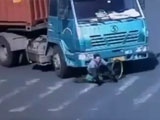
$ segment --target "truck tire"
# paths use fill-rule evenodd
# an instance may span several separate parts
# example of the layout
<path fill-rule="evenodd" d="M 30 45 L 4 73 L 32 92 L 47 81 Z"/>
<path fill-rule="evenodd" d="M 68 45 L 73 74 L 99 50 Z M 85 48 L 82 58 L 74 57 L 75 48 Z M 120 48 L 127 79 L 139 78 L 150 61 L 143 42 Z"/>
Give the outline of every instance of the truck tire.
<path fill-rule="evenodd" d="M 55 71 L 58 77 L 59 76 L 61 78 L 67 78 L 69 76 L 69 72 L 70 70 L 65 61 L 65 59 L 62 51 L 60 47 L 59 46 L 55 46 L 54 49 L 53 53 L 52 60 L 54 67 Z"/>
<path fill-rule="evenodd" d="M 10 46 L 6 39 L 4 37 L 0 36 L 0 64 L 3 66 L 7 67 L 11 67 L 18 64 L 18 58 L 19 60 L 18 53 L 14 52 L 11 51 Z"/>

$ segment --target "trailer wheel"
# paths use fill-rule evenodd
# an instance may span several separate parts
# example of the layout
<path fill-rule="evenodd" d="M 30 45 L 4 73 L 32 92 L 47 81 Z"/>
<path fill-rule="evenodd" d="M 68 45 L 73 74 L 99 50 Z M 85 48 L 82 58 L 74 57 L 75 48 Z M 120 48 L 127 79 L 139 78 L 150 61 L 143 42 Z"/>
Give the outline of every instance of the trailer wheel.
<path fill-rule="evenodd" d="M 61 78 L 65 78 L 69 76 L 69 69 L 66 64 L 63 53 L 60 47 L 56 46 L 54 48 L 52 60 L 55 70 L 55 71 L 58 77 L 59 76 Z"/>
<path fill-rule="evenodd" d="M 5 38 L 1 36 L 0 37 L 0 64 L 3 66 L 8 67 L 12 67 L 12 66 L 17 64 L 18 62 L 18 54 L 16 52 L 12 52 L 9 44 Z"/>

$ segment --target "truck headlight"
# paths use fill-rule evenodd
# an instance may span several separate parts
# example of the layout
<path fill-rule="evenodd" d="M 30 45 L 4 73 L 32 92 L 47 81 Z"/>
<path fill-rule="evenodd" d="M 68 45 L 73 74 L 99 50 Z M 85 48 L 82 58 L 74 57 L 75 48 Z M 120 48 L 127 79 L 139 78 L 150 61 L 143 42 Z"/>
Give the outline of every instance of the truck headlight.
<path fill-rule="evenodd" d="M 147 51 L 147 47 L 145 46 L 144 46 L 142 51 L 145 52 Z"/>
<path fill-rule="evenodd" d="M 80 53 L 82 54 L 79 54 L 78 59 L 81 60 L 85 61 L 90 60 L 93 58 L 93 54 L 84 53 Z"/>
<path fill-rule="evenodd" d="M 137 48 L 136 51 L 137 52 L 146 52 L 147 50 L 147 46 L 141 46 Z"/>
<path fill-rule="evenodd" d="M 126 50 L 125 52 L 126 56 L 128 54 L 132 54 L 134 52 L 131 50 Z"/>

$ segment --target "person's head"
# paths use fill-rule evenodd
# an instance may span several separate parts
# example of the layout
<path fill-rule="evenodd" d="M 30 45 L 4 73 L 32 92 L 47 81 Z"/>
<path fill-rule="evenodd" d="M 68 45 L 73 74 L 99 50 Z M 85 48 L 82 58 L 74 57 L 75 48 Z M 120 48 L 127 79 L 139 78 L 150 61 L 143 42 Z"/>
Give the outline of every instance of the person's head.
<path fill-rule="evenodd" d="M 100 62 L 101 60 L 101 56 L 98 54 L 94 54 L 94 59 L 96 62 Z"/>

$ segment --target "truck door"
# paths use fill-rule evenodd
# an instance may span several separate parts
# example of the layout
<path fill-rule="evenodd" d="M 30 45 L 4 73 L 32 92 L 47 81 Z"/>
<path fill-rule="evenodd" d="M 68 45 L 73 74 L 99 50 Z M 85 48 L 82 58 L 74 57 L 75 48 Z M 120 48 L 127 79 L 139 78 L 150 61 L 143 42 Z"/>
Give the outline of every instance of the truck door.
<path fill-rule="evenodd" d="M 74 32 L 73 28 L 73 24 L 74 24 L 73 20 L 73 16 L 71 7 L 70 0 L 59 0 L 58 5 L 58 31 L 60 39 L 62 39 L 70 50 L 73 50 L 74 49 L 73 38 L 73 33 L 74 35 L 73 30 Z"/>
<path fill-rule="evenodd" d="M 57 13 L 58 9 L 57 11 L 58 6 L 57 8 L 58 4 L 58 0 L 50 0 L 49 6 L 49 10 L 48 25 L 48 33 L 47 34 L 50 42 L 55 42 L 55 39 L 56 41 L 59 37 L 58 30 L 59 32 L 58 21 Z"/>

